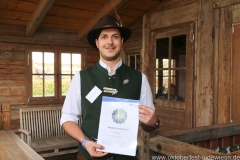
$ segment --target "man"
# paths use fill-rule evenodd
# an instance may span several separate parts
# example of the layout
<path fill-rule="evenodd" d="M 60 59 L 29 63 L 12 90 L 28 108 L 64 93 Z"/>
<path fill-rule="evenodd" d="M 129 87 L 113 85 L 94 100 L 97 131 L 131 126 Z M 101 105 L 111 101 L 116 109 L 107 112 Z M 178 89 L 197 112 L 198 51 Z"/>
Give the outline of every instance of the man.
<path fill-rule="evenodd" d="M 143 128 L 147 131 L 151 131 L 159 126 L 160 122 L 155 114 L 150 87 L 145 75 L 139 72 L 134 70 L 122 63 L 121 57 L 119 56 L 122 44 L 130 37 L 132 31 L 127 28 L 122 27 L 118 21 L 113 16 L 105 16 L 100 19 L 95 28 L 89 32 L 87 38 L 90 45 L 99 49 L 100 57 L 99 63 L 82 71 L 74 76 L 70 85 L 64 104 L 62 111 L 61 124 L 64 130 L 73 138 L 80 142 L 79 149 L 80 154 L 89 159 L 116 160 L 130 160 L 135 157 L 106 153 L 97 151 L 95 148 L 104 149 L 104 146 L 93 141 L 97 138 L 101 107 L 102 96 L 107 96 L 121 98 L 140 100 L 139 111 L 141 113 L 139 119 Z M 101 89 L 101 93 L 95 98 L 90 99 L 86 97 L 91 91 L 95 93 Z M 115 89 L 119 92 L 113 93 L 104 92 L 103 87 Z M 82 124 L 80 129 L 77 123 L 79 114 L 82 116 Z"/>
<path fill-rule="evenodd" d="M 176 85 L 172 84 L 170 84 L 170 100 L 173 101 L 179 101 L 184 102 L 183 98 L 179 95 L 177 94 L 177 90 Z"/>

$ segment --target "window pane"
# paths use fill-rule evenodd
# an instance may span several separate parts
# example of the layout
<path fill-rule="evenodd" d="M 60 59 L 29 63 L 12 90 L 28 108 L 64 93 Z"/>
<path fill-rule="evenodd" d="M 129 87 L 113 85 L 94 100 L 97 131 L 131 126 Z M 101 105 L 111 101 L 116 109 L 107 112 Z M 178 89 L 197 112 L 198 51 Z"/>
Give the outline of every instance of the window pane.
<path fill-rule="evenodd" d="M 184 101 L 185 97 L 185 70 L 171 70 L 170 83 L 169 85 L 169 80 L 168 76 L 161 75 L 162 71 L 159 71 L 158 74 L 159 74 L 158 81 L 158 89 L 155 98 L 158 99 L 164 100 L 168 100 L 168 92 L 170 92 L 169 95 L 170 95 L 169 100 L 174 101 Z"/>
<path fill-rule="evenodd" d="M 161 39 L 158 39 L 156 42 L 156 59 L 159 59 L 159 63 L 157 68 L 167 68 L 168 66 L 168 58 L 169 60 L 168 56 L 169 48 L 168 50 L 169 44 L 169 38 L 165 38 Z"/>
<path fill-rule="evenodd" d="M 72 74 L 74 74 L 80 71 L 81 69 L 81 54 L 72 54 Z"/>
<path fill-rule="evenodd" d="M 129 66 L 134 69 L 135 69 L 135 55 L 131 55 L 129 56 L 130 58 Z"/>
<path fill-rule="evenodd" d="M 63 75 L 62 78 L 62 95 L 65 96 L 66 96 L 68 89 L 70 85 L 71 80 L 71 76 L 69 75 L 70 76 Z"/>
<path fill-rule="evenodd" d="M 33 75 L 32 78 L 32 97 L 43 97 L 43 79 L 42 75 Z"/>
<path fill-rule="evenodd" d="M 47 74 L 54 74 L 54 53 L 48 52 L 44 52 L 44 73 Z"/>
<path fill-rule="evenodd" d="M 61 73 L 64 74 L 71 74 L 71 54 L 69 53 L 61 53 Z"/>
<path fill-rule="evenodd" d="M 176 62 L 175 67 L 186 67 L 186 35 L 182 35 L 178 36 L 172 37 L 172 59 L 176 60 L 175 62 L 175 64 Z M 174 68 L 173 65 L 172 68 Z"/>
<path fill-rule="evenodd" d="M 42 74 L 43 72 L 42 73 L 43 69 L 43 53 L 41 52 L 32 52 L 32 74 Z"/>
<path fill-rule="evenodd" d="M 46 75 L 44 77 L 44 97 L 47 97 L 54 96 L 54 76 Z"/>
<path fill-rule="evenodd" d="M 156 74 L 156 93 L 155 97 L 156 99 L 167 100 L 167 96 L 168 82 L 168 70 L 160 70 L 158 71 L 157 69 Z"/>
<path fill-rule="evenodd" d="M 162 96 L 166 94 L 167 93 L 168 83 L 168 70 L 157 70 L 156 73 L 156 93 L 155 98 L 159 98 L 159 96 Z"/>
<path fill-rule="evenodd" d="M 183 99 L 184 101 L 185 99 L 185 90 L 186 76 L 186 70 L 179 70 L 177 73 L 177 82 L 176 80 L 177 84 L 178 88 L 177 87 L 178 91 L 178 95 L 180 95 Z"/>

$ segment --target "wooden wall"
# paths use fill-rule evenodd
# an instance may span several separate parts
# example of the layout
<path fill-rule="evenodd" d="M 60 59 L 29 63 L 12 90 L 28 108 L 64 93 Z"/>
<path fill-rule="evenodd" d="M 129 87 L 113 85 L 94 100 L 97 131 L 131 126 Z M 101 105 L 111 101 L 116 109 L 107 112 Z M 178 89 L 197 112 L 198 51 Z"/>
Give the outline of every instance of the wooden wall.
<path fill-rule="evenodd" d="M 208 125 L 228 123 L 232 122 L 231 115 L 234 106 L 231 106 L 232 100 L 232 91 L 237 88 L 232 88 L 232 38 L 233 24 L 239 24 L 240 20 L 239 8 L 240 4 L 240 0 L 186 0 L 178 1 L 179 3 L 173 0 L 163 2 L 154 8 L 154 9 L 144 16 L 143 25 L 143 33 L 144 37 L 142 45 L 143 71 L 148 77 L 151 86 L 154 87 L 154 75 L 149 75 L 149 68 L 152 64 L 149 60 L 149 56 L 151 56 L 155 53 L 151 53 L 155 49 L 149 50 L 152 44 L 149 44 L 151 35 L 157 30 L 186 23 L 191 22 L 195 25 L 194 34 L 194 39 L 195 43 L 193 48 L 194 52 L 194 65 L 193 69 L 194 75 L 192 78 L 193 102 L 192 106 L 193 112 L 192 114 L 193 118 L 193 127 L 208 126 Z M 235 111 L 239 111 L 236 108 Z"/>
<path fill-rule="evenodd" d="M 39 30 L 35 33 L 33 37 L 25 37 L 25 26 L 8 25 L 4 24 L 0 24 L 0 104 L 2 104 L 0 108 L 0 129 L 19 129 L 19 108 L 30 107 L 26 105 L 26 75 L 25 77 L 26 71 L 25 72 L 26 62 L 26 55 L 25 53 L 29 45 L 55 46 L 59 46 L 75 48 L 85 48 L 85 52 L 87 52 L 92 53 L 89 45 L 85 42 L 81 42 L 77 40 L 77 32 L 56 31 L 50 30 Z M 87 61 L 87 66 L 91 65 L 93 61 L 92 56 L 88 56 Z M 40 107 L 46 107 L 45 106 L 38 106 Z"/>

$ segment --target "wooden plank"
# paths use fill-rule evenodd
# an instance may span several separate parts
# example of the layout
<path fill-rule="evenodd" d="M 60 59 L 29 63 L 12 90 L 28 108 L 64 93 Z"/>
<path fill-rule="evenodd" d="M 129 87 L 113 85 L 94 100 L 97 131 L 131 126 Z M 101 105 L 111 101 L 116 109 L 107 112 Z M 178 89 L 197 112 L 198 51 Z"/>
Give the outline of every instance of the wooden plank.
<path fill-rule="evenodd" d="M 26 27 L 26 36 L 32 36 L 35 32 L 37 28 L 40 24 L 46 15 L 48 11 L 52 6 L 55 1 L 56 0 L 47 1 L 49 0 L 40 0 L 40 1 L 37 6 L 30 18 L 28 23 Z"/>
<path fill-rule="evenodd" d="M 58 6 L 70 8 L 85 10 L 94 11 L 92 12 L 96 12 L 103 6 L 100 4 L 96 3 L 92 3 L 88 1 L 83 1 L 67 0 L 62 0 L 60 1 L 56 1 L 54 4 L 54 6 Z"/>
<path fill-rule="evenodd" d="M 24 51 L 25 48 L 23 44 L 19 44 L 9 43 L 0 43 L 0 50 L 13 50 L 22 51 L 20 50 Z"/>
<path fill-rule="evenodd" d="M 25 36 L 25 26 L 14 25 L 6 24 L 0 24 L 0 35 L 20 36 Z"/>
<path fill-rule="evenodd" d="M 213 7 L 216 8 L 222 8 L 234 5 L 235 4 L 236 4 L 240 3 L 240 1 L 238 0 L 213 0 Z"/>
<path fill-rule="evenodd" d="M 219 54 L 218 60 L 219 66 L 218 64 L 219 73 L 218 80 L 219 78 L 218 87 L 218 93 L 222 93 L 218 95 L 218 115 L 217 113 L 218 119 L 218 124 L 229 123 L 230 121 L 230 103 L 231 89 L 232 85 L 228 86 L 225 84 L 231 84 L 231 80 L 227 77 L 231 77 L 231 54 L 232 34 L 232 7 L 230 6 L 231 7 L 221 8 L 220 11 L 220 21 L 219 38 L 219 51 L 218 56 Z"/>
<path fill-rule="evenodd" d="M 136 41 L 132 41 L 125 43 L 124 42 L 124 46 L 127 50 L 131 50 L 140 49 L 142 48 L 142 40 L 138 40 Z"/>
<path fill-rule="evenodd" d="M 185 113 L 184 112 L 186 111 L 182 110 L 175 109 L 162 107 L 157 107 L 155 110 L 156 115 L 159 116 L 171 119 L 174 119 L 180 121 L 184 121 L 185 117 Z"/>
<path fill-rule="evenodd" d="M 38 160 L 43 160 L 43 158 L 34 151 L 16 135 L 12 132 L 14 131 L 7 131 L 1 130 L 0 133 L 0 159 L 6 159 L 10 160 L 19 159 L 29 160 L 33 159 Z"/>
<path fill-rule="evenodd" d="M 209 156 L 220 155 L 225 156 L 227 155 L 217 152 L 207 149 L 193 145 L 185 143 L 178 141 L 165 137 L 158 135 L 160 136 L 156 136 L 150 139 L 150 148 L 154 151 L 163 154 L 163 155 L 172 156 L 173 159 L 175 155 L 179 157 L 175 157 L 175 158 L 180 159 L 187 159 L 185 158 L 180 158 L 179 156 L 183 156 L 181 157 L 188 156 L 193 156 L 195 157 L 193 158 L 204 159 L 205 156 Z M 187 158 L 192 159 L 193 157 L 189 157 Z"/>
<path fill-rule="evenodd" d="M 0 48 L 0 59 L 3 60 L 13 60 L 11 61 L 19 60 L 23 60 L 21 61 L 25 60 L 25 51 L 21 50 L 23 51 L 13 51 L 15 50 L 11 51 L 7 50 L 1 50 Z"/>
<path fill-rule="evenodd" d="M 139 18 L 139 15 L 144 15 L 146 11 L 136 10 L 138 9 L 128 8 L 122 7 L 117 11 L 118 13 L 118 14 L 122 16 L 123 15 L 127 16 L 132 15 L 130 16 L 135 17 Z M 145 3 L 147 3 L 146 1 Z"/>
<path fill-rule="evenodd" d="M 51 29 L 55 30 L 53 29 L 61 30 L 76 31 L 80 30 L 79 29 L 79 26 L 75 26 L 70 24 L 61 25 L 51 24 L 43 22 L 42 22 L 39 27 L 39 29 Z"/>
<path fill-rule="evenodd" d="M 2 103 L 0 101 L 0 130 L 4 129 L 3 128 L 3 123 L 2 118 L 3 120 L 2 113 Z"/>
<path fill-rule="evenodd" d="M 12 129 L 10 128 L 11 126 L 10 120 L 11 122 L 10 116 L 10 112 L 11 108 L 10 110 L 10 104 L 4 103 L 2 105 L 2 111 L 3 125 L 3 129 Z"/>
<path fill-rule="evenodd" d="M 19 61 L 21 60 L 17 61 L 4 60 L 0 60 L 0 64 L 5 65 L 11 65 L 9 66 L 13 65 L 17 65 L 24 66 L 25 65 L 24 61 Z M 8 68 L 7 66 L 6 68 Z"/>
<path fill-rule="evenodd" d="M 111 0 L 111 1 L 103 6 L 89 21 L 88 23 L 81 28 L 78 32 L 78 39 L 80 40 L 85 34 L 91 30 L 96 23 L 102 16 L 107 14 L 113 10 L 114 9 L 113 7 L 113 3 L 116 9 L 125 3 L 128 0 L 114 0 L 116 1 Z"/>
<path fill-rule="evenodd" d="M 149 80 L 152 79 L 148 73 L 149 69 L 148 70 L 150 62 L 150 57 L 152 57 L 154 56 L 150 56 L 151 52 L 149 46 L 150 48 L 149 40 L 150 42 L 150 14 L 145 14 L 143 17 L 143 22 L 142 33 L 142 37 L 145 37 L 143 38 L 142 39 L 142 45 L 141 49 L 142 48 L 141 52 L 142 62 L 142 72 L 146 75 Z M 153 84 L 149 82 L 152 90 L 152 92 L 154 92 L 153 88 Z M 153 64 L 152 62 L 151 64 Z M 152 61 L 152 58 L 151 59 Z"/>
<path fill-rule="evenodd" d="M 31 13 L 27 12 L 22 12 L 18 11 L 8 10 L 1 9 L 0 12 L 0 16 L 2 20 L 2 18 L 6 19 L 10 19 L 20 21 L 28 21 L 31 16 Z"/>
<path fill-rule="evenodd" d="M 49 15 L 47 16 L 46 16 L 42 22 L 43 23 L 49 24 L 62 25 L 71 26 L 75 26 L 80 28 L 81 27 L 89 21 L 86 19 L 80 19 L 75 17 L 71 17 L 65 18 L 67 17 L 62 17 Z"/>
<path fill-rule="evenodd" d="M 234 122 L 236 123 L 232 123 L 217 125 L 215 125 L 200 127 L 188 129 L 185 129 L 177 130 L 169 132 L 161 132 L 161 135 L 175 140 L 187 143 L 197 142 L 201 141 L 214 139 L 219 138 L 226 137 L 234 135 L 238 135 L 240 131 L 240 122 Z"/>
<path fill-rule="evenodd" d="M 58 39 L 67 40 L 77 40 L 77 33 L 76 31 L 66 32 L 68 31 L 64 32 L 57 31 L 47 30 L 42 30 L 35 32 L 35 34 L 31 37 L 34 38 L 38 39 L 42 39 L 49 40 L 47 39 L 56 40 L 60 40 Z"/>
<path fill-rule="evenodd" d="M 197 47 L 196 60 L 196 64 L 195 66 L 196 70 L 195 75 L 196 87 L 195 98 L 195 102 L 194 106 L 196 107 L 195 114 L 196 112 L 196 127 L 203 126 L 211 125 L 212 124 L 213 116 L 213 102 L 212 104 L 213 97 L 213 93 L 212 86 L 213 78 L 212 74 L 213 74 L 212 68 L 213 50 L 213 41 L 212 39 L 213 35 L 212 31 L 214 20 L 212 4 L 212 1 L 206 0 L 202 0 L 201 3 L 198 18 L 198 36 L 197 43 L 198 41 Z"/>
<path fill-rule="evenodd" d="M 3 24 L 19 25 L 25 26 L 26 25 L 28 21 L 26 20 L 20 20 L 10 19 L 0 18 L 0 23 Z"/>
<path fill-rule="evenodd" d="M 0 95 L 0 99 L 5 101 L 4 102 L 4 103 L 15 104 L 20 104 L 18 105 L 25 104 L 26 104 L 26 97 L 21 95 L 22 96 L 4 96 Z M 13 100 L 14 98 L 14 102 Z"/>
<path fill-rule="evenodd" d="M 87 60 L 86 58 L 87 63 L 97 63 L 99 60 L 100 58 L 98 53 L 98 55 L 94 54 L 88 55 L 87 53 Z"/>
<path fill-rule="evenodd" d="M 127 2 L 126 5 L 123 6 L 123 8 L 130 9 L 132 9 L 140 11 L 146 12 L 150 10 L 158 4 L 159 4 L 159 2 L 154 0 L 147 0 L 149 1 L 143 0 L 137 0 L 139 1 L 133 0 L 131 0 Z"/>
<path fill-rule="evenodd" d="M 3 84 L 5 85 L 0 85 L 0 92 L 2 96 L 8 96 L 12 95 L 10 96 L 19 95 L 23 95 L 24 97 L 25 93 L 25 87 L 24 85 L 20 86 L 16 85 L 15 86 L 11 85 L 7 85 Z"/>
<path fill-rule="evenodd" d="M 70 46 L 83 47 L 90 48 L 90 45 L 86 42 L 82 41 L 66 40 L 60 40 L 62 39 L 55 40 L 47 39 L 43 41 L 42 39 L 26 37 L 12 36 L 0 36 L 0 46 L 2 41 L 3 42 L 8 44 L 10 44 L 6 42 L 15 43 L 20 43 L 20 45 L 25 44 L 36 44 L 49 45 L 66 46 Z"/>
<path fill-rule="evenodd" d="M 167 1 L 163 1 L 160 3 L 149 12 L 153 13 L 160 12 L 173 9 L 176 8 L 184 6 L 186 6 L 193 3 L 198 2 L 198 0 L 184 0 L 178 1 L 176 4 L 176 0 L 169 0 Z"/>
<path fill-rule="evenodd" d="M 174 25 L 184 23 L 193 21 L 197 20 L 197 13 L 198 3 L 194 3 L 186 6 L 181 7 L 165 11 L 154 13 L 151 16 L 151 28 L 152 30 Z"/>
<path fill-rule="evenodd" d="M 234 122 L 240 121 L 240 116 L 239 118 L 240 111 L 239 104 L 240 100 L 238 96 L 240 93 L 240 88 L 239 81 L 240 75 L 238 71 L 238 67 L 240 67 L 240 62 L 239 64 L 240 57 L 239 53 L 240 45 L 239 46 L 240 38 L 240 25 L 236 25 L 238 26 L 234 26 L 234 32 L 232 36 L 232 88 L 231 92 L 232 96 L 231 101 L 231 120 Z"/>
<path fill-rule="evenodd" d="M 171 102 L 170 100 L 170 102 L 166 100 L 166 101 L 155 99 L 154 102 L 156 106 L 162 107 L 173 108 L 182 110 L 185 109 L 185 103 L 184 102 L 182 103 L 177 102 L 173 101 Z"/>
<path fill-rule="evenodd" d="M 240 22 L 240 4 L 237 4 L 233 6 L 233 22 L 235 23 Z"/>
<path fill-rule="evenodd" d="M 143 17 L 143 23 L 142 34 L 144 38 L 142 38 L 142 50 L 141 54 L 142 60 L 142 69 L 141 67 L 142 73 L 143 73 L 149 78 L 148 72 L 149 58 L 150 58 L 149 56 L 150 52 L 149 51 L 150 29 L 150 16 L 149 14 L 145 14 Z M 140 143 L 140 160 L 150 159 L 150 150 L 149 141 L 150 137 L 149 133 L 147 133 L 143 130 L 142 129 L 140 134 L 142 138 L 142 143 Z"/>
<path fill-rule="evenodd" d="M 214 55 L 213 62 L 213 70 L 214 77 L 219 77 L 219 44 L 219 39 L 220 19 L 220 11 L 219 9 L 215 9 L 214 12 L 214 18 L 215 16 L 214 23 L 214 50 L 213 57 Z M 219 78 L 214 78 L 213 85 L 213 99 L 214 103 L 213 104 L 213 113 L 214 115 L 218 115 L 218 93 L 219 95 L 218 88 Z M 214 116 L 213 119 L 213 124 L 218 124 L 218 116 Z"/>
<path fill-rule="evenodd" d="M 32 14 L 37 6 L 38 2 L 37 3 L 35 2 L 22 1 L 16 0 L 12 0 L 10 1 L 0 1 L 0 9 L 11 10 L 15 11 L 28 12 L 32 12 Z"/>

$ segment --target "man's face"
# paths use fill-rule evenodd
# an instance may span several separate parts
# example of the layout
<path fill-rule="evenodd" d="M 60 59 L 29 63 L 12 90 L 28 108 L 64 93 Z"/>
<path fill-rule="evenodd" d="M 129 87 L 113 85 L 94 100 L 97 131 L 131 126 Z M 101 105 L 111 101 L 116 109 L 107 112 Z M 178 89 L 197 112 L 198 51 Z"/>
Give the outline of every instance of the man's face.
<path fill-rule="evenodd" d="M 170 94 L 171 96 L 175 96 L 176 94 L 176 88 L 172 86 L 171 86 L 170 90 Z"/>
<path fill-rule="evenodd" d="M 107 61 L 112 61 L 116 60 L 119 56 L 122 44 L 123 44 L 123 37 L 122 39 L 119 30 L 114 28 L 110 28 L 112 29 L 108 29 L 102 30 L 98 38 L 97 40 L 96 38 L 96 44 L 99 50 L 100 54 L 100 58 Z"/>

